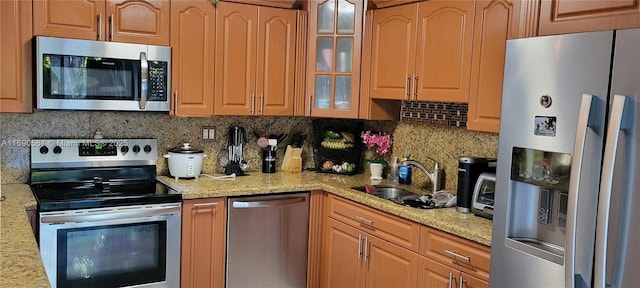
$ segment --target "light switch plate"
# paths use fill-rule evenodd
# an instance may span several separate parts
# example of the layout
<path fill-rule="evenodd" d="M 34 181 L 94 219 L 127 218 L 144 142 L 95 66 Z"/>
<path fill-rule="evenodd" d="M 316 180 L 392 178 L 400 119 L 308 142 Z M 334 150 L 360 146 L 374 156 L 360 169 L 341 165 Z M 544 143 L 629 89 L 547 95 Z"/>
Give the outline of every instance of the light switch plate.
<path fill-rule="evenodd" d="M 201 134 L 202 140 L 215 140 L 215 127 L 213 126 L 203 126 L 201 129 Z"/>

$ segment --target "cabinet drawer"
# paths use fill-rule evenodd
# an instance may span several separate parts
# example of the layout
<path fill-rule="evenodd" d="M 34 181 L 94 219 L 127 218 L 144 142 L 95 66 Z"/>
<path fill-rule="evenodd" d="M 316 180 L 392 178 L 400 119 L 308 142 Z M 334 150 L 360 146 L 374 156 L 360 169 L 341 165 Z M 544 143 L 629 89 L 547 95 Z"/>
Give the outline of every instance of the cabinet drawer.
<path fill-rule="evenodd" d="M 419 243 L 420 225 L 414 222 L 383 212 L 328 193 L 325 205 L 325 213 L 327 216 L 367 232 L 417 253 Z"/>
<path fill-rule="evenodd" d="M 490 247 L 443 232 L 422 225 L 421 229 L 419 253 L 427 257 L 449 265 L 478 278 L 485 280 L 489 280 L 490 254 Z"/>

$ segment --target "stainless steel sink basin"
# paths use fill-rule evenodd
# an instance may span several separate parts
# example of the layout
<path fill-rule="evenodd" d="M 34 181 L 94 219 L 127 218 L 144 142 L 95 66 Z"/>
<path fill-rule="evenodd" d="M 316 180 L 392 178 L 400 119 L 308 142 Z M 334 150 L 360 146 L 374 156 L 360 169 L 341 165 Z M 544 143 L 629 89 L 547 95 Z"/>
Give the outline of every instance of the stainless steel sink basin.
<path fill-rule="evenodd" d="M 402 204 L 404 200 L 414 200 L 420 197 L 421 195 L 405 190 L 392 187 L 378 186 L 373 186 L 376 188 L 376 192 L 370 194 L 372 195 L 398 203 Z M 352 189 L 364 192 L 366 192 L 365 186 L 359 186 L 355 187 L 352 187 Z"/>

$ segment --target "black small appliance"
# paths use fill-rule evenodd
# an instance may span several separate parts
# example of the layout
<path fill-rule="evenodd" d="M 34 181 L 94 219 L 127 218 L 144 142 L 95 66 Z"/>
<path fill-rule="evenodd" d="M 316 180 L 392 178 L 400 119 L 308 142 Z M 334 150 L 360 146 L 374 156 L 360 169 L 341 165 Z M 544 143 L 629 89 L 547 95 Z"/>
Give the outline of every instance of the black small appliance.
<path fill-rule="evenodd" d="M 457 211 L 470 214 L 472 205 L 474 188 L 480 174 L 484 172 L 491 172 L 495 173 L 497 159 L 490 159 L 482 157 L 463 156 L 459 158 L 457 196 Z"/>

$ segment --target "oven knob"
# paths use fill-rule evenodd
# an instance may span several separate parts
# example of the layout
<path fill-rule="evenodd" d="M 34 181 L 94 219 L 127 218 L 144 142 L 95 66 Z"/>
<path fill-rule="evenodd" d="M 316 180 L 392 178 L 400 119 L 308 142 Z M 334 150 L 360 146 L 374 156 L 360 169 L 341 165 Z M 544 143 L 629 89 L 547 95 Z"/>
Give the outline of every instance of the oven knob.
<path fill-rule="evenodd" d="M 139 145 L 134 145 L 132 150 L 133 150 L 134 153 L 136 153 L 140 152 L 140 148 Z"/>
<path fill-rule="evenodd" d="M 49 150 L 47 146 L 42 146 L 39 150 L 40 153 L 42 154 L 46 154 L 50 151 Z"/>
<path fill-rule="evenodd" d="M 60 146 L 55 146 L 53 149 L 53 153 L 55 154 L 59 154 L 63 151 L 62 150 Z"/>
<path fill-rule="evenodd" d="M 145 145 L 144 150 L 147 154 L 148 153 L 151 152 L 152 149 L 150 145 Z"/>
<path fill-rule="evenodd" d="M 127 146 L 122 146 L 121 148 L 121 152 L 123 153 L 127 153 L 129 151 L 129 147 Z"/>

